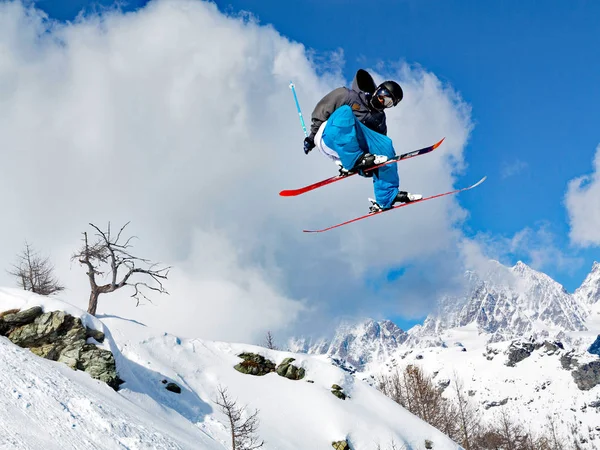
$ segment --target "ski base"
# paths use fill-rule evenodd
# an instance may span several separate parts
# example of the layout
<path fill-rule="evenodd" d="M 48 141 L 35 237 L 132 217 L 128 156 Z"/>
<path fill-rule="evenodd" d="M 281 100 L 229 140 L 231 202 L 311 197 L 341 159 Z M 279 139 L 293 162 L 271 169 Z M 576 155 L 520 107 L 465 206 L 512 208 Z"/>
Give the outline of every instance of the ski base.
<path fill-rule="evenodd" d="M 319 233 L 327 231 L 336 228 L 370 217 L 376 216 L 392 210 L 403 207 L 420 203 L 429 200 L 458 193 L 475 188 L 481 184 L 486 180 L 487 176 L 484 176 L 481 180 L 469 186 L 451 191 L 422 198 L 422 199 L 407 203 L 400 204 L 387 209 L 385 209 L 367 214 L 330 227 L 318 230 L 303 230 L 303 232 L 308 233 Z"/>

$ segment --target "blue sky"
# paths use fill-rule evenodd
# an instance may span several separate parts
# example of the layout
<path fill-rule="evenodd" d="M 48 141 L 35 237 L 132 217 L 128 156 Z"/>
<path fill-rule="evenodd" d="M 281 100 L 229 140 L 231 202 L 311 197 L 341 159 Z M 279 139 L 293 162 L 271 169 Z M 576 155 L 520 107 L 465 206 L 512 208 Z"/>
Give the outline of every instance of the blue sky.
<path fill-rule="evenodd" d="M 511 238 L 522 229 L 545 230 L 546 242 L 535 237 L 532 245 L 555 245 L 562 254 L 577 259 L 572 269 L 548 265 L 542 269 L 571 291 L 578 286 L 600 255 L 597 247 L 582 249 L 570 245 L 568 216 L 563 201 L 569 180 L 592 172 L 592 163 L 597 146 L 600 142 L 598 115 L 600 100 L 600 3 L 588 1 L 526 1 L 510 8 L 508 2 L 371 0 L 365 9 L 365 1 L 315 0 L 284 2 L 277 0 L 220 0 L 215 3 L 224 12 L 250 11 L 264 24 L 271 24 L 283 35 L 321 53 L 343 49 L 345 60 L 344 75 L 349 80 L 358 68 L 377 66 L 378 62 L 393 63 L 399 61 L 418 64 L 452 86 L 472 108 L 472 118 L 475 124 L 465 156 L 468 166 L 462 181 L 466 183 L 489 176 L 478 195 L 464 195 L 459 202 L 471 213 L 467 223 L 468 234 L 486 233 L 497 238 Z M 34 3 L 52 17 L 62 20 L 72 19 L 79 10 L 113 2 L 41 0 Z M 528 261 L 528 255 L 517 250 L 505 262 Z M 124 10 L 142 7 L 146 1 L 137 0 L 122 4 Z M 400 268 L 389 277 L 398 279 Z M 402 326 L 410 324 L 397 317 Z M 303 105 L 307 116 L 310 105 Z M 599 201 L 589 208 L 600 208 Z"/>

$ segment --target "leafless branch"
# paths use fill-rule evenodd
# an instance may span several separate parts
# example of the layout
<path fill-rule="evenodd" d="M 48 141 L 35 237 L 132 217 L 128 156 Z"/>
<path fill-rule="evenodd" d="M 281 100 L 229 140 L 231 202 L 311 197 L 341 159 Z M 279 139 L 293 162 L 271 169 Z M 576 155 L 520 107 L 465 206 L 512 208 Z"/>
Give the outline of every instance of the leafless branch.
<path fill-rule="evenodd" d="M 84 246 L 71 257 L 87 267 L 87 273 L 91 288 L 90 301 L 88 307 L 88 313 L 95 315 L 97 307 L 97 301 L 100 294 L 113 292 L 126 286 L 133 287 L 132 297 L 136 299 L 138 306 L 141 299 L 149 300 L 142 290 L 145 290 L 168 294 L 162 282 L 167 279 L 170 267 L 161 267 L 156 263 L 152 263 L 146 259 L 135 256 L 129 251 L 130 243 L 134 236 L 127 238 L 124 244 L 119 242 L 124 230 L 129 223 L 128 221 L 119 231 L 114 239 L 111 234 L 111 226 L 109 222 L 106 232 L 92 223 L 88 224 L 96 231 L 96 241 L 90 245 L 87 233 L 84 231 Z M 103 266 L 108 266 L 106 270 L 109 282 L 99 286 L 97 278 L 103 276 L 105 272 L 99 269 Z M 153 283 L 143 281 L 131 281 L 138 275 L 149 277 Z M 147 268 L 139 267 L 146 264 Z"/>

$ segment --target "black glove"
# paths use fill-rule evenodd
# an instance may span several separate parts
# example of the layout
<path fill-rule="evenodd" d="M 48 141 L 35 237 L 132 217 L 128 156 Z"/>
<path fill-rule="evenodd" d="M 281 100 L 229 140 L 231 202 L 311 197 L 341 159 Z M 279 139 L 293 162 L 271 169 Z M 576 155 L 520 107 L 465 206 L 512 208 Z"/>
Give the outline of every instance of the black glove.
<path fill-rule="evenodd" d="M 314 140 L 310 137 L 306 137 L 304 141 L 304 153 L 307 154 L 312 150 L 315 146 Z"/>

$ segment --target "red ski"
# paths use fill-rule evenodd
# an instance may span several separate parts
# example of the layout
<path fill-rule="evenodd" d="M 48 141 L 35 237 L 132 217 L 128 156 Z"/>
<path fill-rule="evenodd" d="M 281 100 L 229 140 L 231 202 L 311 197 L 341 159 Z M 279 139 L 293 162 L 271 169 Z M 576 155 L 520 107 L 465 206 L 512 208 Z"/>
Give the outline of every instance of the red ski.
<path fill-rule="evenodd" d="M 279 193 L 280 196 L 296 196 L 313 190 L 318 188 L 352 176 L 357 174 L 356 172 L 352 172 L 347 175 L 338 175 L 298 189 L 284 190 Z M 391 163 L 397 162 L 418 156 L 431 152 L 441 145 L 445 138 L 444 138 L 432 146 L 427 147 L 397 156 L 379 165 L 377 165 L 365 170 L 367 172 Z"/>
<path fill-rule="evenodd" d="M 467 187 L 423 198 L 421 200 L 413 201 L 414 202 L 400 204 L 396 206 L 376 212 L 370 213 L 336 225 L 326 228 L 318 230 L 303 230 L 303 232 L 308 233 L 318 233 L 327 231 L 345 225 L 370 217 L 375 216 L 394 209 L 419 203 L 436 198 L 454 194 L 464 191 L 472 189 L 484 182 L 487 177 L 485 176 L 476 183 Z"/>

